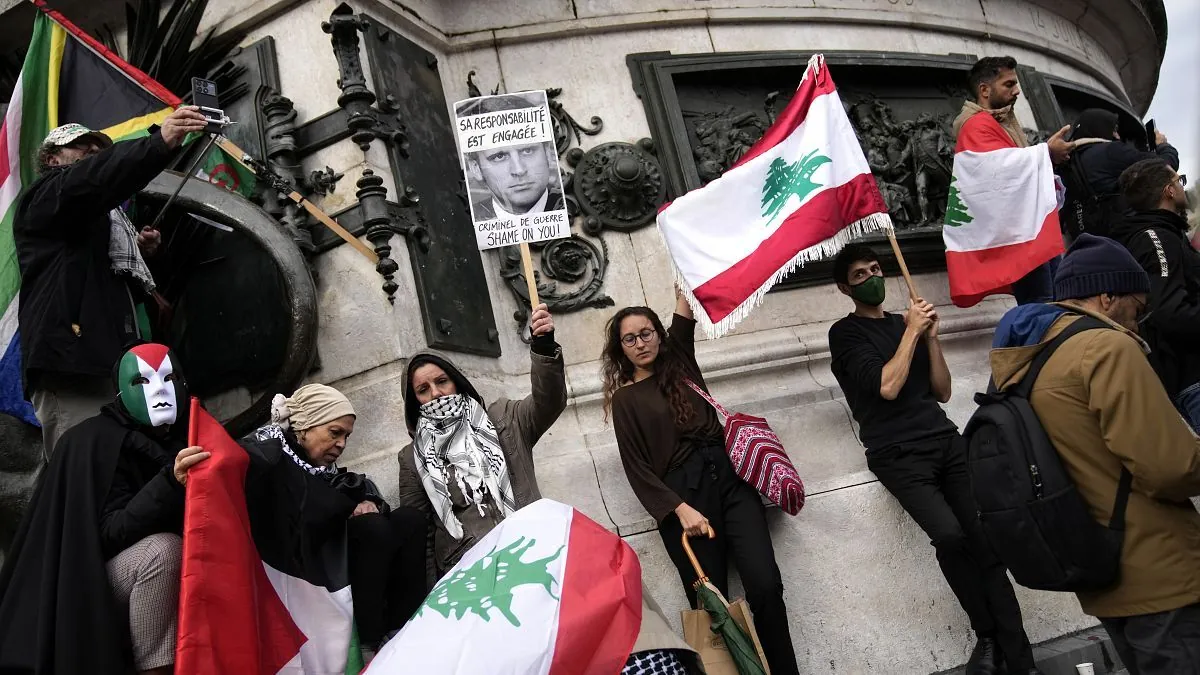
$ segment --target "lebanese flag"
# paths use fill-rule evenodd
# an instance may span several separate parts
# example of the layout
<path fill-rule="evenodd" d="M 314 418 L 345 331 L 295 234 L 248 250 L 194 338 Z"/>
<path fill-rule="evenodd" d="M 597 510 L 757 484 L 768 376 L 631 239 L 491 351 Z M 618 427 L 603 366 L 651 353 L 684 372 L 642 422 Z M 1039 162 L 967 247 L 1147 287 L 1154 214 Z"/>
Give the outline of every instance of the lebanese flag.
<path fill-rule="evenodd" d="M 711 338 L 725 334 L 750 313 L 770 288 L 807 261 L 832 256 L 851 239 L 869 232 L 892 228 L 886 206 L 845 111 L 822 54 L 812 56 L 795 95 L 768 131 L 737 163 L 716 180 L 679 198 L 661 210 L 656 221 L 675 265 L 677 281 L 701 326 Z"/>
<path fill-rule="evenodd" d="M 482 673 L 512 675 L 617 675 L 628 659 L 641 627 L 642 594 L 640 561 L 628 544 L 573 508 L 548 499 L 542 499 L 510 515 L 470 549 L 437 584 L 401 633 L 386 644 L 366 670 L 366 675 L 476 675 Z"/>
<path fill-rule="evenodd" d="M 1001 146 L 997 138 L 1007 142 L 1007 135 L 994 124 L 965 124 L 958 138 L 943 230 L 951 299 L 958 307 L 971 307 L 988 295 L 1009 293 L 1011 284 L 1065 251 L 1058 218 L 1059 202 L 1052 163 L 1046 143 L 1024 148 Z"/>
<path fill-rule="evenodd" d="M 253 537 L 245 494 L 245 480 L 250 461 L 248 453 L 193 398 L 189 422 L 189 444 L 202 446 L 212 456 L 189 470 L 185 502 L 183 552 L 175 672 L 181 675 L 237 674 L 242 675 L 338 675 L 359 673 L 363 665 L 353 627 L 351 594 L 343 563 L 320 570 L 277 569 L 263 562 Z"/>

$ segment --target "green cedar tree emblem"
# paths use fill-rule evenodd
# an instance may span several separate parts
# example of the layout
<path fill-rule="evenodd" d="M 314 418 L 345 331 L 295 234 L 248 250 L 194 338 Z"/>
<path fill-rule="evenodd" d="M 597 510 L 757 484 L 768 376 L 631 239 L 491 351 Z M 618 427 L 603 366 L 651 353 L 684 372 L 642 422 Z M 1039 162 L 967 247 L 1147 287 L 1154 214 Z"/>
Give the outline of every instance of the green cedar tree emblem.
<path fill-rule="evenodd" d="M 970 215 L 967 205 L 961 199 L 960 192 L 956 184 L 957 180 L 957 176 L 952 176 L 948 191 L 947 204 L 945 218 L 945 225 L 953 227 L 958 227 L 972 222 L 974 217 Z"/>
<path fill-rule="evenodd" d="M 490 621 L 490 611 L 496 609 L 516 628 L 522 624 L 511 609 L 515 588 L 524 585 L 540 585 L 555 601 L 560 600 L 550 589 L 555 580 L 547 567 L 563 552 L 564 546 L 551 556 L 524 563 L 520 557 L 537 542 L 532 538 L 525 544 L 525 537 L 521 537 L 500 552 L 495 548 L 470 566 L 460 570 L 437 584 L 417 613 L 419 617 L 427 607 L 447 618 L 462 619 L 469 611 L 486 621 Z"/>
<path fill-rule="evenodd" d="M 817 154 L 817 150 L 813 150 L 798 161 L 790 164 L 779 156 L 771 162 L 762 191 L 762 214 L 770 224 L 787 203 L 791 196 L 796 195 L 801 201 L 810 193 L 822 185 L 811 180 L 812 175 L 822 165 L 832 161 L 829 157 Z"/>

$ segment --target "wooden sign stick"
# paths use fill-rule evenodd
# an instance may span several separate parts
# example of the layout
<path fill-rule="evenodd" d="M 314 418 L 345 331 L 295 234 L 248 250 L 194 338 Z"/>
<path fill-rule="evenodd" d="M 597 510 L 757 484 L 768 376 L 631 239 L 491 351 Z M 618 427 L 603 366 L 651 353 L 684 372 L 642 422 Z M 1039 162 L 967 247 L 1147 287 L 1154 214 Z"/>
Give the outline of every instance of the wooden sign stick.
<path fill-rule="evenodd" d="M 894 228 L 887 228 L 887 236 L 891 245 L 893 252 L 900 267 L 908 289 L 910 301 L 915 302 L 919 296 L 908 269 L 894 232 Z"/>
<path fill-rule="evenodd" d="M 338 223 L 324 211 L 308 200 L 290 186 L 282 183 L 274 184 L 279 180 L 277 176 L 267 175 L 256 168 L 253 158 L 238 146 L 224 136 L 215 136 L 215 144 L 246 169 L 271 183 L 273 188 L 282 193 L 349 244 L 373 264 L 378 264 L 379 258 L 373 250 Z"/>
<path fill-rule="evenodd" d="M 537 291 L 536 279 L 534 273 L 530 250 L 528 243 L 522 241 L 519 245 L 524 274 L 527 282 L 531 311 L 536 309 L 540 302 Z"/>

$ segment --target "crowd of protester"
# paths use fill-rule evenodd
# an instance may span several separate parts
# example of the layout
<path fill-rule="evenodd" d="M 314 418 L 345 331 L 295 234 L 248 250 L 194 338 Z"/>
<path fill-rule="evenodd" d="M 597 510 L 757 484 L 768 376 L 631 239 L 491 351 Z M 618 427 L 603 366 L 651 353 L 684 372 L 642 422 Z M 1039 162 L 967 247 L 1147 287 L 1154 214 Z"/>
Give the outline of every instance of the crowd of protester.
<path fill-rule="evenodd" d="M 70 124 L 53 131 L 41 147 L 41 175 L 22 198 L 14 227 L 22 274 L 20 318 L 26 387 L 43 425 L 48 464 L 0 578 L 0 623 L 22 627 L 0 636 L 0 672 L 15 649 L 49 654 L 57 672 L 84 672 L 97 655 L 76 650 L 72 634 L 104 627 L 89 643 L 121 643 L 140 673 L 170 673 L 174 659 L 184 502 L 190 469 L 210 457 L 202 447 L 186 447 L 187 383 L 176 354 L 152 340 L 144 306 L 156 297 L 149 266 L 159 234 L 135 228 L 119 205 L 161 171 L 186 134 L 204 129 L 204 116 L 184 106 L 147 138 L 115 145 L 103 134 Z M 1200 495 L 1200 257 L 1189 241 L 1186 192 L 1177 152 L 1160 132 L 1145 151 L 1124 142 L 1114 113 L 1088 109 L 1072 127 L 1071 142 L 1056 135 L 1046 146 L 1067 187 L 1063 235 L 1072 242 L 1065 256 L 1035 269 L 1010 288 L 1018 303 L 997 325 L 990 361 L 994 391 L 1016 387 L 1043 351 L 1028 401 L 1096 522 L 1114 518 L 1114 495 L 1125 491 L 1119 578 L 1107 587 L 1078 592 L 1082 609 L 1100 620 L 1133 675 L 1200 673 L 1200 516 L 1188 498 Z M 531 315 L 530 396 L 486 402 L 466 374 L 445 356 L 426 351 L 411 356 L 404 376 L 404 421 L 412 440 L 399 452 L 398 499 L 390 505 L 372 478 L 338 467 L 358 417 L 348 398 L 332 387 L 312 383 L 275 399 L 269 422 L 241 441 L 252 460 L 246 484 L 247 504 L 302 497 L 305 528 L 346 522 L 350 579 L 360 637 L 371 654 L 405 625 L 434 582 L 505 517 L 540 498 L 532 450 L 567 406 L 564 360 L 544 304 Z M 883 311 L 886 287 L 879 257 L 868 245 L 850 244 L 833 261 L 833 281 L 854 307 L 828 331 L 833 372 L 856 421 L 870 471 L 930 538 L 940 570 L 977 636 L 967 666 L 968 675 L 1039 673 L 1006 567 L 982 528 L 968 470 L 968 441 L 942 409 L 953 393 L 935 306 L 917 297 L 902 315 Z M 669 330 L 647 306 L 622 308 L 608 321 L 602 358 L 605 402 L 629 485 L 654 520 L 693 605 L 695 576 L 680 536 L 695 537 L 694 554 L 719 590 L 726 593 L 730 562 L 740 574 L 771 672 L 798 673 L 782 580 L 759 494 L 735 474 L 695 351 L 693 312 L 681 294 Z M 1020 93 L 1012 58 L 981 59 L 969 76 L 976 100 L 966 102 L 954 128 L 993 134 L 1011 148 L 1030 145 L 1012 109 Z M 44 600 L 20 581 L 35 568 L 69 578 L 74 611 L 57 613 L 53 627 L 44 626 Z M 679 639 L 638 642 L 661 655 L 655 672 L 696 673 L 695 654 Z M 254 522 L 256 528 L 288 533 L 294 522 Z M 292 547 L 321 549 L 322 541 L 298 537 Z M 632 655 L 626 673 L 642 673 Z"/>

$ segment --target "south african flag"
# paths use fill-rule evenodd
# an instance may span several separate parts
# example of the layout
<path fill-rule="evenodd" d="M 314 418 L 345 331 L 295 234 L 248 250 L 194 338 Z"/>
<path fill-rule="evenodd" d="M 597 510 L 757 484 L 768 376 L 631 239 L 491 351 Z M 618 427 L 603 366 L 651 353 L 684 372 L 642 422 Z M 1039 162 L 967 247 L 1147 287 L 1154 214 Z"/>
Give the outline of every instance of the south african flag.
<path fill-rule="evenodd" d="M 32 406 L 23 398 L 17 316 L 20 276 L 12 228 L 21 191 L 36 179 L 36 150 L 51 129 L 72 122 L 102 131 L 115 141 L 146 135 L 149 127 L 160 122 L 180 103 L 180 99 L 142 72 L 127 63 L 39 0 L 33 36 L 0 132 L 0 316 L 0 411 L 37 425 Z"/>

